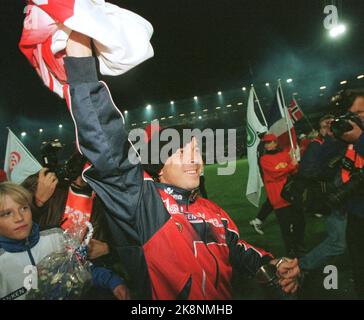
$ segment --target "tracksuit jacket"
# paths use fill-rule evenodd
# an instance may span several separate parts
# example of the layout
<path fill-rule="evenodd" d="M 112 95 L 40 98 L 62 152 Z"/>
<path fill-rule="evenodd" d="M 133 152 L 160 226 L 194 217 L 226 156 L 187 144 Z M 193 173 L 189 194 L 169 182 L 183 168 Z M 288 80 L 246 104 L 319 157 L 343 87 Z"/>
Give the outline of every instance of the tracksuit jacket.
<path fill-rule="evenodd" d="M 93 165 L 82 174 L 87 182 L 96 192 L 107 207 L 107 216 L 115 247 L 130 278 L 129 287 L 135 290 L 135 297 L 142 299 L 227 299 L 232 297 L 231 282 L 232 270 L 252 275 L 264 264 L 271 260 L 272 256 L 264 251 L 253 247 L 240 239 L 238 229 L 230 218 L 219 206 L 208 200 L 196 196 L 194 191 L 182 190 L 172 186 L 155 183 L 143 170 L 136 151 L 131 147 L 121 112 L 115 107 L 106 84 L 98 81 L 94 58 L 70 58 L 65 58 L 65 64 L 69 86 L 66 96 L 71 113 L 75 123 L 78 147 Z"/>

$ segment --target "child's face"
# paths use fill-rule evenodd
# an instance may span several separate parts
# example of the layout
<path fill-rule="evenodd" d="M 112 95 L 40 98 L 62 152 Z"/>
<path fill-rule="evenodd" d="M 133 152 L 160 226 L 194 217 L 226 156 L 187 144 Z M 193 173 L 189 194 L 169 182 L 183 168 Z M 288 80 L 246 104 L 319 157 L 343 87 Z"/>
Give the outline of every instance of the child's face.
<path fill-rule="evenodd" d="M 15 202 L 11 197 L 7 195 L 4 199 L 3 206 L 2 210 L 0 210 L 0 235 L 7 238 L 15 240 L 23 240 L 27 238 L 30 234 L 32 227 L 32 215 L 29 204 L 23 205 Z"/>

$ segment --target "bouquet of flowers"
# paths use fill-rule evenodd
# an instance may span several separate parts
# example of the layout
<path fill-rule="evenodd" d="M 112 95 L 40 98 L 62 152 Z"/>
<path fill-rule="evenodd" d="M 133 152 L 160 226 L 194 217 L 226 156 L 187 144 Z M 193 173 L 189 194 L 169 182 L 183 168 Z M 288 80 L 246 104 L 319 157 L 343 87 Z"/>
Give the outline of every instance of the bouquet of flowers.
<path fill-rule="evenodd" d="M 64 232 L 63 236 L 64 242 L 64 250 L 60 252 L 54 252 L 43 258 L 37 266 L 38 276 L 38 288 L 29 290 L 26 300 L 70 300 L 79 299 L 85 291 L 90 288 L 92 282 L 91 269 L 90 271 L 91 264 L 86 260 L 87 254 L 87 245 L 92 237 L 93 231 L 92 225 L 88 222 L 85 222 L 88 232 L 83 242 L 82 240 L 85 230 L 84 226 L 76 225 Z"/>

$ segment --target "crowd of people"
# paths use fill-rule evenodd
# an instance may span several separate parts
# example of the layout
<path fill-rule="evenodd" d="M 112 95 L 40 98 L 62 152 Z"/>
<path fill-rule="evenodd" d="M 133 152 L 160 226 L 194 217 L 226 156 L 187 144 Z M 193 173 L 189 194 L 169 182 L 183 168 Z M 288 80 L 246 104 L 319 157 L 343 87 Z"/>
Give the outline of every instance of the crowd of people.
<path fill-rule="evenodd" d="M 249 222 L 258 234 L 264 235 L 263 223 L 271 212 L 275 211 L 286 249 L 287 256 L 298 258 L 301 271 L 307 273 L 324 266 L 330 258 L 344 254 L 347 248 L 350 255 L 356 294 L 360 299 L 364 299 L 364 265 L 360 250 L 360 237 L 363 230 L 363 224 L 364 200 L 362 192 L 363 145 L 364 101 L 364 90 L 357 89 L 344 91 L 334 98 L 336 109 L 339 115 L 328 114 L 319 119 L 318 134 L 311 134 L 310 141 L 305 137 L 301 143 L 304 147 L 299 163 L 294 155 L 280 149 L 275 135 L 267 133 L 262 137 L 258 152 L 259 163 L 267 197 L 254 219 Z M 325 216 L 327 237 L 315 247 L 308 251 L 304 244 L 305 224 L 305 217 L 309 214 L 314 214 L 318 217 Z"/>

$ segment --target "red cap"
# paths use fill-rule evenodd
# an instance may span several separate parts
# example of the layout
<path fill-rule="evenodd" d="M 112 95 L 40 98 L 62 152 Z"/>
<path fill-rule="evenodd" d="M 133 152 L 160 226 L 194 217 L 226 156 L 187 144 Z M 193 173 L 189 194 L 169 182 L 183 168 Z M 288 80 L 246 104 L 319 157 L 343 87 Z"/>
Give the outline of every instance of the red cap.
<path fill-rule="evenodd" d="M 0 169 L 0 183 L 3 182 L 7 181 L 7 176 L 4 170 Z"/>
<path fill-rule="evenodd" d="M 268 133 L 270 134 L 265 134 L 263 138 L 262 137 L 261 141 L 266 142 L 278 141 L 277 140 L 277 136 L 273 134 Z"/>

